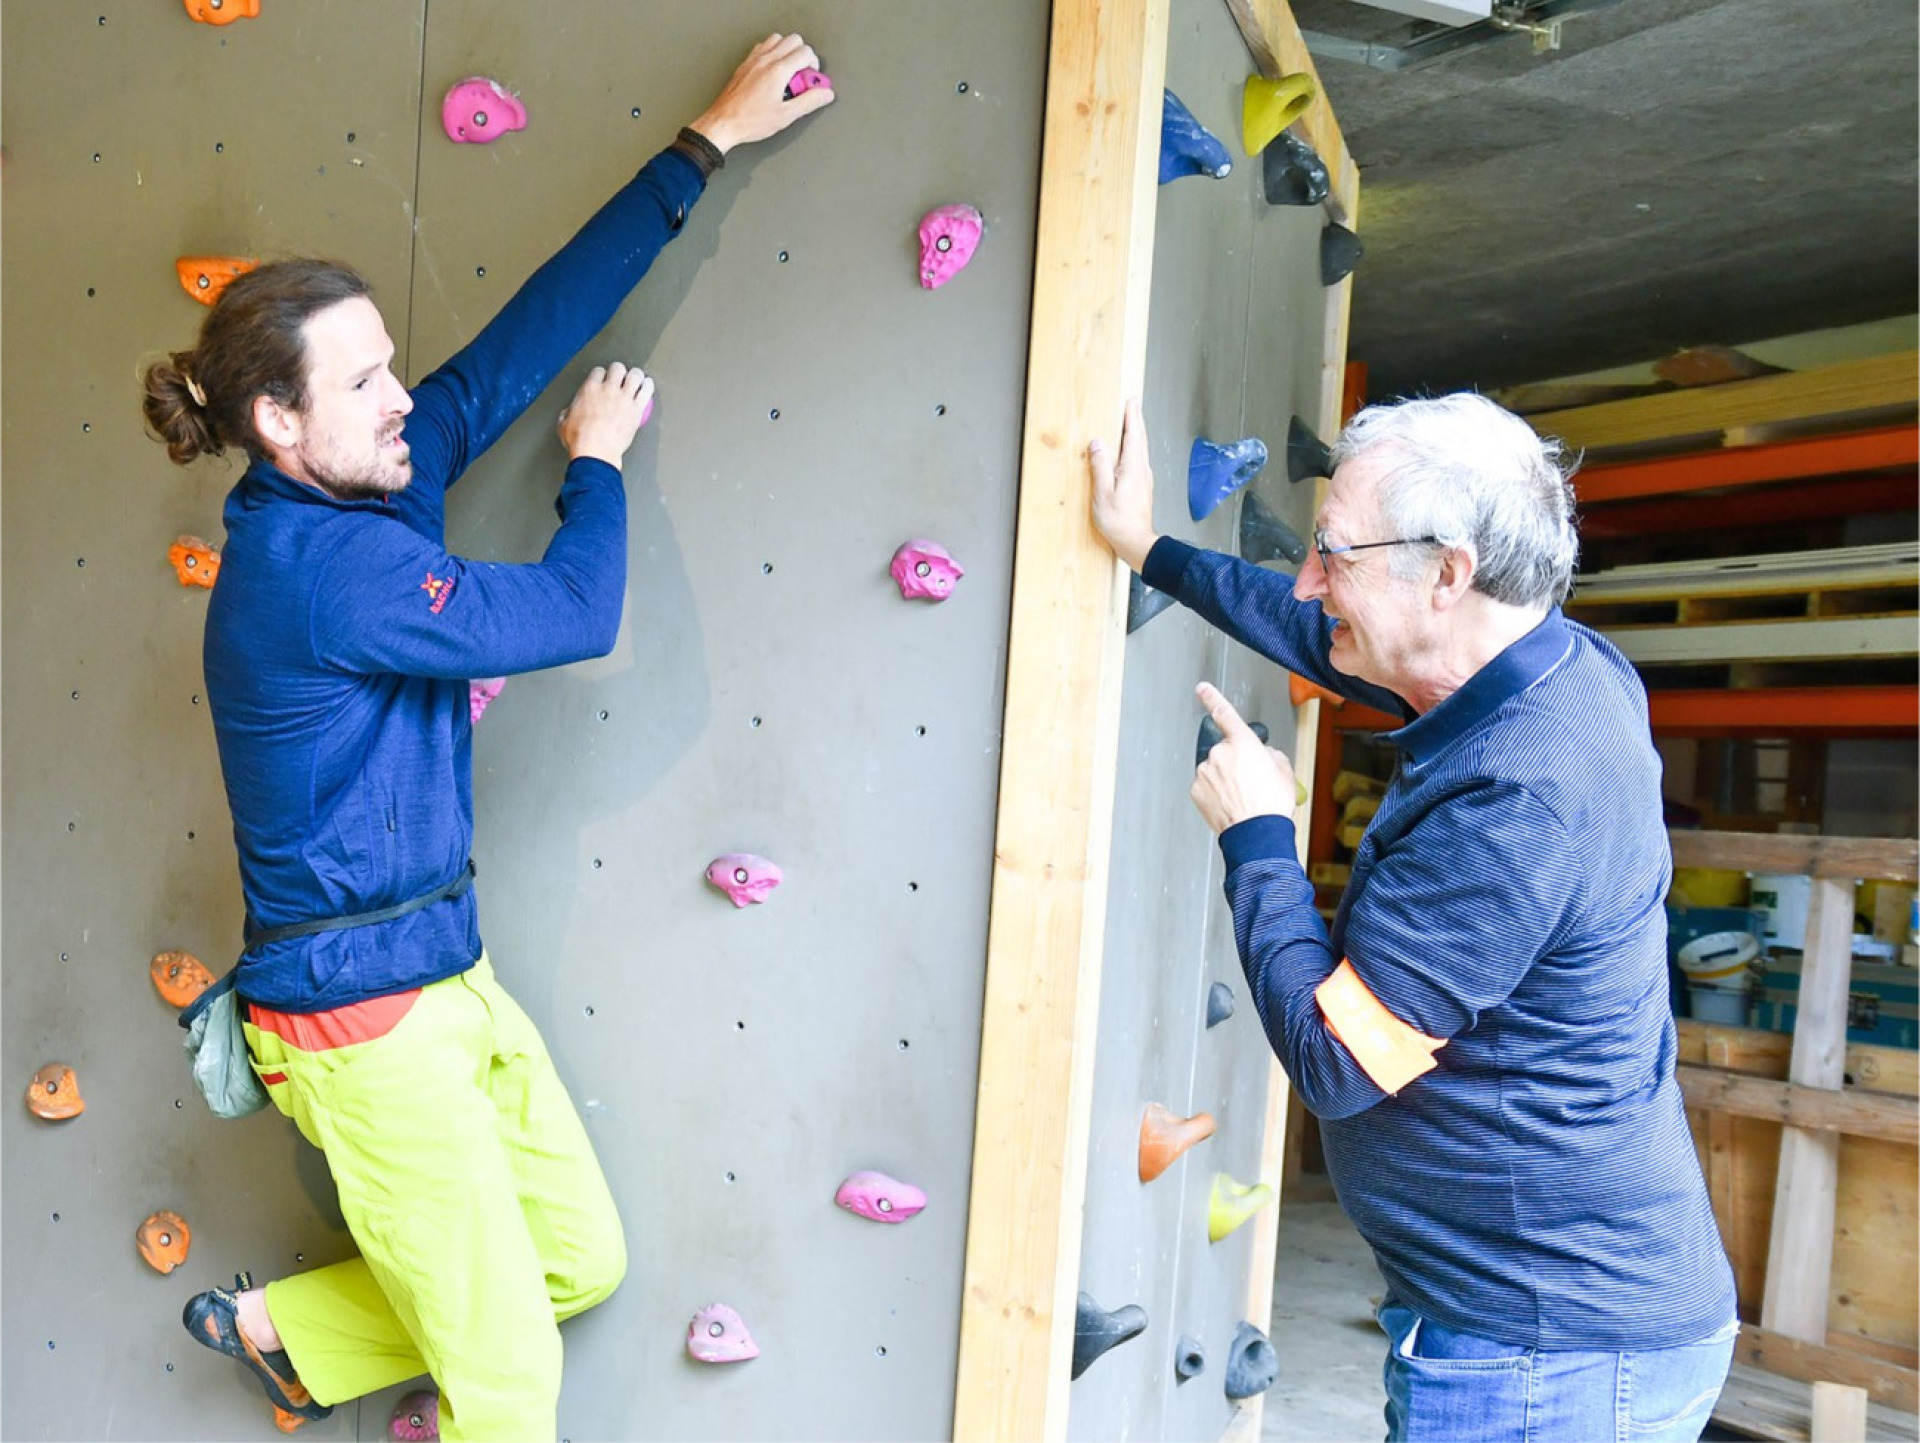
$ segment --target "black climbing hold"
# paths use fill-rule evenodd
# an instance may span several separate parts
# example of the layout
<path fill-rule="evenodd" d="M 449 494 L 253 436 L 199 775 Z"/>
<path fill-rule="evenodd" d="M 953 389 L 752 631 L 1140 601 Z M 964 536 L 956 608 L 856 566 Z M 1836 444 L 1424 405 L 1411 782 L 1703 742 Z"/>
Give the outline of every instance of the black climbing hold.
<path fill-rule="evenodd" d="M 1266 148 L 1262 155 L 1264 197 L 1270 205 L 1305 206 L 1321 204 L 1330 193 L 1330 178 L 1325 164 L 1311 146 L 1284 129 Z"/>
<path fill-rule="evenodd" d="M 1298 483 L 1308 478 L 1331 477 L 1332 471 L 1330 449 L 1300 417 L 1294 416 L 1290 421 L 1286 446 L 1288 476 L 1291 483 Z"/>
<path fill-rule="evenodd" d="M 1224 739 L 1222 731 L 1210 716 L 1202 716 L 1196 743 L 1195 768 L 1205 762 L 1212 748 Z M 1269 740 L 1270 732 L 1262 722 L 1254 721 L 1249 723 L 1250 729 L 1263 744 Z"/>
<path fill-rule="evenodd" d="M 1174 605 L 1174 598 L 1146 584 L 1137 573 L 1130 577 L 1127 626 L 1128 635 L 1138 630 L 1154 617 Z"/>
<path fill-rule="evenodd" d="M 1077 1379 L 1104 1353 L 1138 1335 L 1147 1327 L 1148 1318 L 1144 1309 L 1136 1304 L 1128 1304 L 1109 1312 L 1102 1309 L 1089 1293 L 1081 1292 L 1078 1297 L 1071 1377 Z"/>
<path fill-rule="evenodd" d="M 1256 564 L 1279 558 L 1296 565 L 1304 563 L 1309 549 L 1307 543 L 1255 495 L 1249 491 L 1245 498 L 1239 524 L 1239 554 L 1242 559 Z"/>
<path fill-rule="evenodd" d="M 1183 1383 L 1203 1373 L 1205 1368 L 1205 1353 L 1200 1341 L 1190 1335 L 1181 1335 L 1176 1346 L 1175 1367 L 1177 1382 Z"/>
<path fill-rule="evenodd" d="M 1251 1324 L 1243 1321 L 1238 1325 L 1226 1367 L 1225 1394 L 1231 1400 L 1240 1400 L 1270 1389 L 1277 1380 L 1279 1369 L 1277 1354 L 1263 1333 Z"/>
<path fill-rule="evenodd" d="M 1330 223 L 1322 230 L 1320 245 L 1320 266 L 1323 285 L 1331 287 L 1347 277 L 1353 270 L 1364 254 L 1364 247 L 1356 234 L 1342 225 Z"/>
<path fill-rule="evenodd" d="M 1234 994 L 1230 986 L 1223 982 L 1215 982 L 1210 987 L 1207 1001 L 1206 1026 L 1210 1029 L 1231 1017 L 1235 1008 Z"/>

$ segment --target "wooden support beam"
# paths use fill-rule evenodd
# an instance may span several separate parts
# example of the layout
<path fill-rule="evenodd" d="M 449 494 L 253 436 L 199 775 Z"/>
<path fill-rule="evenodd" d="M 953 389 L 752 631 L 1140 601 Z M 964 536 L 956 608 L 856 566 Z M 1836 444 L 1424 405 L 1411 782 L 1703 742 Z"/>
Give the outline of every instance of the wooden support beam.
<path fill-rule="evenodd" d="M 1257 73 L 1272 80 L 1288 74 L 1307 74 L 1314 78 L 1317 99 L 1294 125 L 1328 167 L 1332 190 L 1327 205 L 1335 219 L 1357 230 L 1358 171 L 1340 131 L 1312 57 L 1285 0 L 1225 0 L 1248 48 Z M 1319 434 L 1331 436 L 1334 431 L 1323 427 Z"/>
<path fill-rule="evenodd" d="M 1081 1242 L 1121 696 L 1126 572 L 1091 529 L 1086 445 L 1093 436 L 1117 437 L 1125 398 L 1143 389 L 1169 0 L 1055 0 L 1052 11 L 999 797 L 954 1425 L 956 1440 L 1064 1438 Z"/>
<path fill-rule="evenodd" d="M 1714 1411 L 1714 1419 L 1752 1437 L 1780 1440 L 1784 1443 L 1807 1443 L 1811 1436 L 1811 1389 L 1808 1383 L 1764 1371 L 1736 1361 Z M 1865 1437 L 1866 1443 L 1911 1443 L 1917 1434 L 1915 1414 L 1870 1401 L 1863 1435 L 1854 1433 L 1855 1440 Z"/>
<path fill-rule="evenodd" d="M 1837 1196 L 1839 1134 L 1786 1126 L 1782 1132 L 1762 1315 L 1762 1327 L 1805 1342 L 1823 1343 L 1826 1338 Z M 1847 880 L 1817 876 L 1809 905 L 1788 1081 L 1807 1087 L 1837 1090 L 1843 1086 L 1853 910 L 1852 884 Z"/>
<path fill-rule="evenodd" d="M 1920 1371 L 1842 1347 L 1809 1343 L 1746 1325 L 1739 1334 L 1734 1355 L 1737 1362 L 1765 1369 L 1774 1374 L 1813 1383 L 1830 1381 L 1861 1389 L 1876 1402 L 1908 1412 L 1920 1411 Z"/>
<path fill-rule="evenodd" d="M 1912 839 L 1845 838 L 1677 829 L 1669 832 L 1674 866 L 1771 873 L 1806 874 L 1819 878 L 1884 879 L 1908 882 L 1920 881 L 1920 846 Z"/>
<path fill-rule="evenodd" d="M 1837 1091 L 1748 1076 L 1692 1064 L 1681 1064 L 1676 1070 L 1687 1106 L 1707 1111 L 1761 1119 L 1810 1130 L 1835 1132 L 1848 1136 L 1873 1137 L 1920 1147 L 1920 1099 L 1848 1088 Z"/>
<path fill-rule="evenodd" d="M 1911 351 L 1800 371 L 1538 414 L 1525 419 L 1539 434 L 1559 437 L 1574 449 L 1592 449 L 1713 434 L 1727 429 L 1858 413 L 1920 403 L 1920 356 Z"/>
<path fill-rule="evenodd" d="M 1866 1437 L 1868 1396 L 1864 1389 L 1831 1382 L 1817 1381 L 1812 1384 L 1811 1399 L 1810 1443 L 1862 1443 Z"/>

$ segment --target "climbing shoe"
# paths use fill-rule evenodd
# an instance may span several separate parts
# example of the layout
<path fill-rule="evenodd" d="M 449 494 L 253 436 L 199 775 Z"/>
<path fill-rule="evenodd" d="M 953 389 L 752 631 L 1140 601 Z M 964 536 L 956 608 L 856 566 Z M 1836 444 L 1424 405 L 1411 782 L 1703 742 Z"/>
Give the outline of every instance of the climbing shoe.
<path fill-rule="evenodd" d="M 183 1323 L 195 1340 L 244 1364 L 258 1376 L 277 1415 L 284 1414 L 297 1423 L 322 1419 L 330 1415 L 332 1406 L 318 1404 L 300 1381 L 285 1350 L 262 1352 L 241 1332 L 237 1316 L 238 1295 L 251 1286 L 245 1273 L 236 1275 L 234 1291 L 214 1288 L 190 1298 L 183 1311 Z"/>

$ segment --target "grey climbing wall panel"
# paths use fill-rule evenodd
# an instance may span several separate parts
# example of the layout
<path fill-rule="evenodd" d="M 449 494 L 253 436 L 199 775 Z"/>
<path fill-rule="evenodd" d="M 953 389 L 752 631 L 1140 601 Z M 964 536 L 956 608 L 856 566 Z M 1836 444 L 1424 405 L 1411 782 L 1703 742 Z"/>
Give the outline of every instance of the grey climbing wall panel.
<path fill-rule="evenodd" d="M 398 325 L 405 321 L 422 7 L 305 0 L 279 17 L 213 29 L 153 0 L 17 0 L 6 7 L 4 59 L 4 518 L 4 1033 L 4 1344 L 0 1346 L 0 1429 L 8 1438 L 242 1438 L 273 1432 L 259 1388 L 189 1340 L 177 1321 L 185 1297 L 246 1265 L 265 1275 L 339 1257 L 346 1246 L 323 1163 L 277 1119 L 216 1123 L 191 1094 L 173 1016 L 147 981 L 147 960 L 160 948 L 185 947 L 221 969 L 237 947 L 241 913 L 228 818 L 201 691 L 200 634 L 207 593 L 178 586 L 165 553 L 183 531 L 219 542 L 221 502 L 237 471 L 218 461 L 179 471 L 142 432 L 136 374 L 142 360 L 188 344 L 204 313 L 177 285 L 173 260 L 182 254 L 341 254 L 362 262 Z M 76 1067 L 88 1110 L 72 1122 L 43 1124 L 20 1105 L 28 1076 L 54 1058 Z M 187 1266 L 164 1278 L 141 1262 L 132 1243 L 141 1218 L 161 1206 L 178 1210 L 193 1228 Z M 325 1436 L 353 1437 L 350 1409 Z"/>
<path fill-rule="evenodd" d="M 943 12 L 927 7 L 617 5 L 578 21 L 519 5 L 435 3 L 426 52 L 430 91 L 465 73 L 492 73 L 540 104 L 528 131 L 484 150 L 428 145 L 423 154 L 412 351 L 424 363 L 455 348 L 568 228 L 711 98 L 746 45 L 776 25 L 812 39 L 843 97 L 803 130 L 728 162 L 680 236 L 609 331 L 474 471 L 453 511 L 458 548 L 518 560 L 544 541 L 559 462 L 551 421 L 591 359 L 636 359 L 659 375 L 660 406 L 628 469 L 635 527 L 627 625 L 608 660 L 509 683 L 475 740 L 484 927 L 498 965 L 543 1029 L 587 1119 L 629 1223 L 630 1283 L 571 1331 L 562 1429 L 590 1436 L 937 1437 L 950 1428 L 980 1011 L 1045 49 L 1045 9 L 1013 3 Z M 917 287 L 915 225 L 928 206 L 955 199 L 980 207 L 989 232 L 972 266 L 940 292 Z M 715 1373 L 687 1362 L 681 1340 L 691 1312 L 717 1299 L 739 1308 L 764 1350 L 749 1366 Z M 831 1205 L 842 1177 L 871 1167 L 925 1187 L 928 1211 L 898 1229 L 864 1222 Z M 895 547 L 916 536 L 946 544 L 968 570 L 950 602 L 903 602 L 886 572 Z M 738 912 L 701 880 L 709 858 L 738 849 L 773 857 L 788 879 L 764 907 Z M 541 224 L 493 225 L 501 208 Z M 614 68 L 604 55 L 657 57 Z"/>
<path fill-rule="evenodd" d="M 260 1437 L 266 1405 L 240 1371 L 190 1344 L 175 1320 L 186 1296 L 244 1265 L 263 1278 L 348 1254 L 323 1161 L 274 1114 L 216 1124 L 187 1092 L 176 1027 L 144 976 L 153 951 L 181 945 L 223 968 L 241 921 L 229 830 L 198 680 L 202 594 L 176 586 L 164 550 L 184 530 L 219 544 L 219 506 L 234 470 L 211 462 L 180 473 L 139 430 L 138 360 L 187 342 L 201 315 L 171 275 L 179 253 L 336 254 L 368 271 L 412 381 L 469 338 L 528 272 L 714 93 L 751 41 L 778 27 L 814 40 L 842 98 L 801 132 L 737 156 L 612 328 L 465 479 L 449 506 L 454 549 L 495 560 L 539 554 L 562 461 L 551 422 L 590 359 L 634 359 L 660 376 L 660 408 L 627 465 L 633 527 L 627 621 L 611 658 L 509 683 L 475 739 L 482 924 L 497 970 L 539 1023 L 594 1136 L 627 1225 L 633 1268 L 614 1300 L 570 1325 L 561 1430 L 572 1437 L 938 1438 L 951 1427 L 1047 26 L 1046 7 L 603 3 L 538 8 L 486 0 L 381 5 L 306 0 L 215 30 L 156 0 L 9 5 L 5 64 L 7 377 L 4 1049 L 15 1088 L 48 1059 L 77 1066 L 89 1111 L 64 1125 L 5 1109 L 4 1431 L 8 1437 Z M 492 74 L 526 99 L 530 127 L 489 147 L 454 147 L 438 130 L 439 96 L 466 74 Z M 928 206 L 957 199 L 985 211 L 989 233 L 972 267 L 939 293 L 916 285 L 914 227 Z M 842 1176 L 873 1167 L 924 1186 L 929 1209 L 901 1228 L 872 1225 L 832 1206 Z M 921 535 L 948 545 L 968 572 L 946 604 L 902 602 L 885 571 L 894 547 Z M 703 1369 L 683 1354 L 687 1318 L 716 1299 L 742 1311 L 764 1352 L 742 1368 Z M 701 880 L 710 857 L 736 848 L 773 856 L 788 879 L 765 907 L 738 912 Z M 191 1262 L 162 1279 L 134 1256 L 134 1226 L 160 1205 L 194 1225 Z M 382 1436 L 392 1392 L 303 1429 L 313 1439 Z"/>
<path fill-rule="evenodd" d="M 1077 1439 L 1217 1438 L 1235 1413 L 1222 1388 L 1228 1347 L 1243 1312 L 1253 1258 L 1251 1223 L 1216 1245 L 1207 1241 L 1207 1204 L 1216 1171 L 1250 1184 L 1259 1176 L 1270 1055 L 1236 958 L 1217 847 L 1188 798 L 1200 711 L 1192 689 L 1202 679 L 1219 685 L 1245 716 L 1266 722 L 1274 746 L 1292 748 L 1293 715 L 1284 674 L 1177 607 L 1128 638 L 1080 1284 L 1105 1308 L 1139 1302 L 1151 1319 L 1144 1333 L 1100 1359 L 1072 1387 L 1068 1435 Z M 1187 450 L 1196 435 L 1225 443 L 1253 434 L 1267 441 L 1273 460 L 1249 489 L 1303 533 L 1311 521 L 1311 486 L 1288 487 L 1282 450 L 1289 414 L 1317 408 L 1325 305 L 1315 257 L 1321 212 L 1269 208 L 1261 197 L 1259 162 L 1242 156 L 1238 128 L 1240 85 L 1249 68 L 1246 50 L 1225 6 L 1176 6 L 1170 28 L 1167 84 L 1235 156 L 1228 178 L 1178 178 L 1159 190 L 1145 405 L 1153 446 L 1157 524 L 1165 534 L 1233 554 L 1242 499 L 1238 495 L 1198 524 L 1188 518 Z M 1156 1100 L 1182 1115 L 1211 1112 L 1218 1128 L 1151 1184 L 1138 1182 L 1138 1136 L 1143 1107 Z M 1203 1375 L 1179 1384 L 1172 1365 L 1181 1335 L 1199 1338 L 1208 1358 Z M 1215 980 L 1232 986 L 1238 1006 L 1228 1022 L 1206 1029 L 1206 995 Z"/>

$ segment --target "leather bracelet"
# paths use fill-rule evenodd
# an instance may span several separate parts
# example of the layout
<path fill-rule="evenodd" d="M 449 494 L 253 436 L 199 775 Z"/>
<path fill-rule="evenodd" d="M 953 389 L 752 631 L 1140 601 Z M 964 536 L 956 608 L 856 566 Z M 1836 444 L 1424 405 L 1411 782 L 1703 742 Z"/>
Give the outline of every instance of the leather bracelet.
<path fill-rule="evenodd" d="M 725 163 L 724 154 L 709 140 L 691 127 L 683 127 L 678 133 L 673 148 L 679 149 L 691 159 L 702 172 L 703 178 L 710 177 L 714 171 L 723 167 Z"/>

